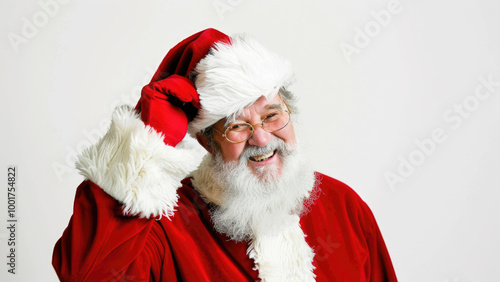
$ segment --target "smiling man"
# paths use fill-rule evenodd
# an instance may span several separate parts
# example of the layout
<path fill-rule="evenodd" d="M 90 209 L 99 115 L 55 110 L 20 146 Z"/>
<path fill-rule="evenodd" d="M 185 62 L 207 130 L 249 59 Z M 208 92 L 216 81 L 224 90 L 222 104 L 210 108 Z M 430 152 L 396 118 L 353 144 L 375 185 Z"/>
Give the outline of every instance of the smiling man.
<path fill-rule="evenodd" d="M 109 131 L 99 142 L 82 153 L 76 165 L 86 180 L 77 188 L 73 216 L 54 250 L 53 265 L 60 279 L 66 281 L 254 281 L 259 279 L 265 281 L 397 281 L 391 261 L 375 219 L 369 208 L 352 189 L 340 182 L 313 170 L 301 156 L 294 129 L 297 110 L 295 96 L 287 90 L 294 78 L 288 61 L 266 49 L 250 37 L 241 35 L 230 37 L 214 29 L 207 29 L 185 39 L 169 51 L 150 83 L 143 88 L 141 97 L 135 109 L 124 106 L 114 112 Z M 208 152 L 199 165 L 194 148 L 185 139 L 188 131 Z"/>

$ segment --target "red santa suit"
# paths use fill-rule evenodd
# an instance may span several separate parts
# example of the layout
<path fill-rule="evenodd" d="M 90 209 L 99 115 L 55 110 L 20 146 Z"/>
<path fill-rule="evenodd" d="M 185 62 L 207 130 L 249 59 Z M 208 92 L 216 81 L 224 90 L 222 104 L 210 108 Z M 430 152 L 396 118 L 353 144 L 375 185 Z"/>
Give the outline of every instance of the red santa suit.
<path fill-rule="evenodd" d="M 355 192 L 344 184 L 320 173 L 316 173 L 317 181 L 305 203 L 307 207 L 301 217 L 292 214 L 288 223 L 277 233 L 255 236 L 248 242 L 235 242 L 215 231 L 209 212 L 212 204 L 191 179 L 185 177 L 199 166 L 199 159 L 190 147 L 179 144 L 188 130 L 197 132 L 251 104 L 262 96 L 273 98 L 281 88 L 289 85 L 293 79 L 288 62 L 247 38 L 229 38 L 218 31 L 209 29 L 187 38 L 169 52 L 160 66 L 151 83 L 145 87 L 136 109 L 121 107 L 114 111 L 109 131 L 100 141 L 83 152 L 77 163 L 77 167 L 86 180 L 77 188 L 73 214 L 67 227 L 54 249 L 53 265 L 61 281 L 254 281 L 260 279 L 266 281 L 396 281 L 396 277 L 385 245 L 373 215 L 368 207 Z M 197 74 L 196 83 L 189 79 L 193 69 Z"/>

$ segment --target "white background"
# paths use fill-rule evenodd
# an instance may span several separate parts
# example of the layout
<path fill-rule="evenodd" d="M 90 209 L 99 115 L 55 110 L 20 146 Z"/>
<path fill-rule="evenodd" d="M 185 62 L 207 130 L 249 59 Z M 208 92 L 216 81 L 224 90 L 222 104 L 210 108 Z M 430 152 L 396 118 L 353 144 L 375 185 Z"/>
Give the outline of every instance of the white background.
<path fill-rule="evenodd" d="M 113 108 L 124 103 L 135 104 L 141 87 L 147 82 L 167 51 L 182 39 L 207 27 L 214 27 L 228 34 L 248 32 L 266 46 L 290 59 L 296 72 L 297 81 L 292 90 L 300 97 L 302 138 L 315 169 L 345 182 L 355 189 L 373 210 L 384 236 L 400 281 L 500 281 L 497 269 L 500 264 L 500 190 L 498 176 L 500 172 L 500 86 L 490 86 L 490 95 L 482 85 L 479 78 L 500 82 L 500 3 L 493 0 L 473 1 L 455 0 L 431 1 L 403 0 L 393 3 L 397 9 L 381 26 L 374 15 L 391 5 L 389 0 L 313 1 L 247 1 L 241 0 L 157 1 L 57 1 L 46 13 L 38 1 L 4 1 L 0 5 L 1 30 L 0 171 L 3 190 L 0 194 L 0 281 L 57 281 L 51 265 L 52 248 L 70 220 L 75 189 L 82 179 L 72 167 L 75 154 L 103 133 Z M 18 219 L 16 276 L 7 273 L 7 165 L 18 166 L 16 215 Z M 463 117 L 453 111 L 454 106 L 466 103 Z M 441 132 L 440 142 L 429 143 L 434 131 Z M 348 45 L 357 52 L 347 56 L 341 49 Z M 401 177 L 391 185 L 386 175 Z M 489 96 L 474 97 L 476 88 Z M 216 10 L 222 2 L 228 10 Z M 418 142 L 427 144 L 426 150 L 417 146 Z M 35 26 L 27 29 L 27 21 Z M 359 32 L 365 33 L 364 42 Z"/>

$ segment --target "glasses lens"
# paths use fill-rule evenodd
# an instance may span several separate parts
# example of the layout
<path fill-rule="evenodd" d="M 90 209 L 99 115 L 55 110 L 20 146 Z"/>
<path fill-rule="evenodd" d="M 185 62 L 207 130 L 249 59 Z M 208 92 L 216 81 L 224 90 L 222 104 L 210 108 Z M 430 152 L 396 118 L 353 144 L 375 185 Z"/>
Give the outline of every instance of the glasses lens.
<path fill-rule="evenodd" d="M 288 112 L 286 111 L 279 111 L 281 112 L 274 113 L 264 119 L 262 124 L 264 129 L 269 132 L 272 132 L 280 130 L 286 126 L 288 124 L 290 116 Z"/>
<path fill-rule="evenodd" d="M 238 124 L 232 125 L 227 128 L 225 133 L 226 137 L 229 141 L 234 142 L 236 143 L 245 141 L 249 138 L 252 133 L 251 125 L 247 123 L 241 123 L 243 124 Z"/>

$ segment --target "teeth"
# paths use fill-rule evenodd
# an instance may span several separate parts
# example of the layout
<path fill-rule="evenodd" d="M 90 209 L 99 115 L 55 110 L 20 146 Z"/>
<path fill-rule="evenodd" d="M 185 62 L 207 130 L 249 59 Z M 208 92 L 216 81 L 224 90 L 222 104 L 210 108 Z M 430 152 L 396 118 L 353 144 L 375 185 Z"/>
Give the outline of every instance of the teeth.
<path fill-rule="evenodd" d="M 268 153 L 263 155 L 251 157 L 252 160 L 259 162 L 267 159 L 273 156 L 274 152 L 272 151 Z"/>

